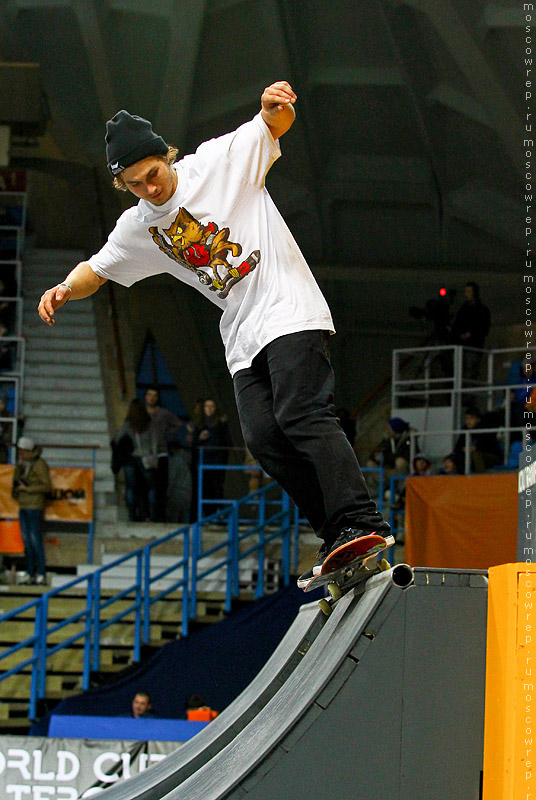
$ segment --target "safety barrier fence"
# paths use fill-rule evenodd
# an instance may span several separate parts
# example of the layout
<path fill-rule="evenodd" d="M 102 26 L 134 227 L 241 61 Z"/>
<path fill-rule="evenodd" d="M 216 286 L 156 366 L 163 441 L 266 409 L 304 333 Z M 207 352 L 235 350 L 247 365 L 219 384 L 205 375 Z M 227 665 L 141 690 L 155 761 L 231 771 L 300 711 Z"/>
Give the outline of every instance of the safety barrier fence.
<path fill-rule="evenodd" d="M 503 426 L 499 428 L 450 429 L 421 431 L 409 431 L 410 443 L 410 463 L 412 463 L 420 447 L 426 449 L 425 443 L 427 439 L 435 437 L 451 437 L 453 450 L 455 443 L 455 437 L 464 436 L 463 448 L 464 466 L 464 474 L 470 474 L 472 470 L 471 466 L 472 456 L 472 438 L 484 434 L 500 434 L 504 436 L 504 445 L 503 466 L 507 466 L 512 456 L 510 443 L 513 432 L 519 434 L 522 450 L 532 443 L 525 437 L 533 430 L 531 422 L 529 427 L 507 427 Z M 512 467 L 517 469 L 517 464 Z M 446 452 L 445 456 L 450 454 Z"/>
<path fill-rule="evenodd" d="M 231 504 L 235 501 L 223 498 L 209 498 L 204 496 L 205 481 L 204 476 L 206 472 L 215 471 L 251 473 L 257 471 L 261 474 L 266 475 L 258 464 L 230 464 L 226 463 L 212 464 L 207 464 L 204 459 L 204 448 L 200 448 L 199 454 L 197 476 L 197 499 L 198 517 L 202 517 L 206 506 Z M 299 541 L 300 531 L 303 526 L 309 526 L 308 520 L 302 516 L 300 510 L 294 503 L 290 502 L 292 522 L 291 541 L 291 553 L 292 571 L 297 572 L 299 556 Z M 363 474 L 377 475 L 377 504 L 379 511 L 383 512 L 385 483 L 382 453 L 380 467 L 361 467 Z M 278 506 L 278 501 L 274 501 L 262 494 L 262 515 L 265 515 L 267 509 L 274 503 Z M 212 450 L 230 453 L 237 450 L 243 454 L 243 449 L 237 448 L 212 448 Z M 248 496 L 248 506 L 255 505 L 256 492 Z M 246 521 L 239 517 L 238 523 Z M 239 509 L 243 507 L 240 500 Z"/>
<path fill-rule="evenodd" d="M 445 397 L 446 403 L 455 409 L 455 424 L 460 425 L 463 414 L 463 407 L 468 397 L 475 396 L 485 404 L 485 410 L 490 411 L 497 406 L 495 394 L 508 392 L 517 388 L 527 388 L 531 384 L 523 379 L 516 366 L 526 354 L 535 352 L 533 347 L 519 348 L 504 348 L 492 350 L 482 350 L 454 345 L 445 345 L 432 347 L 399 349 L 392 352 L 392 389 L 391 406 L 393 415 L 397 409 L 415 405 L 426 406 Z M 476 372 L 484 378 L 468 377 L 470 362 L 476 360 L 479 366 Z M 510 404 L 506 396 L 505 412 Z"/>
<path fill-rule="evenodd" d="M 192 525 L 185 525 L 165 536 L 42 595 L 0 616 L 0 624 L 35 616 L 33 633 L 0 653 L 0 671 L 6 659 L 20 653 L 21 661 L 0 673 L 0 682 L 26 670 L 31 670 L 29 717 L 35 719 L 38 701 L 46 696 L 47 661 L 54 654 L 76 642 L 84 643 L 82 689 L 89 689 L 91 671 L 99 670 L 102 635 L 106 629 L 129 615 L 134 615 L 134 632 L 131 661 L 139 663 L 142 644 L 149 644 L 151 635 L 151 607 L 178 590 L 181 594 L 182 612 L 181 635 L 187 636 L 189 619 L 196 615 L 199 582 L 211 574 L 225 569 L 225 610 L 230 611 L 233 598 L 239 596 L 241 562 L 256 555 L 256 597 L 264 595 L 264 580 L 267 545 L 278 545 L 281 553 L 282 580 L 286 586 L 290 580 L 292 517 L 288 496 L 273 482 Z M 51 621 L 50 605 L 53 599 L 71 596 L 78 591 L 87 599 L 84 608 L 58 621 Z M 102 581 L 112 569 L 126 564 L 135 565 L 135 576 L 128 586 L 103 596 Z M 164 568 L 158 570 L 153 555 L 159 546 L 175 539 L 181 554 Z M 227 526 L 226 536 L 219 544 L 207 547 L 208 528 L 213 529 L 219 522 Z M 242 512 L 247 504 L 254 505 L 255 518 L 250 520 L 247 527 L 238 523 Z M 126 599 L 132 601 L 111 617 L 103 618 L 103 611 Z M 171 576 L 173 580 L 157 592 L 156 582 Z M 66 637 L 58 643 L 52 642 L 63 629 Z M 29 648 L 32 656 L 23 657 Z"/>

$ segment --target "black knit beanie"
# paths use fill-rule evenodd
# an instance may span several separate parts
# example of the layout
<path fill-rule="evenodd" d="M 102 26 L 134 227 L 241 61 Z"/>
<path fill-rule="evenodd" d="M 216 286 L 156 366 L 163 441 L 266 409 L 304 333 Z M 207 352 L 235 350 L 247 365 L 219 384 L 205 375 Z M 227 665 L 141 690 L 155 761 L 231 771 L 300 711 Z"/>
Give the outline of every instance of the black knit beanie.
<path fill-rule="evenodd" d="M 168 152 L 168 146 L 164 140 L 153 132 L 151 122 L 137 115 L 132 115 L 125 110 L 120 110 L 113 118 L 106 123 L 106 154 L 108 168 L 112 175 L 116 176 L 129 166 L 151 155 L 162 155 Z"/>

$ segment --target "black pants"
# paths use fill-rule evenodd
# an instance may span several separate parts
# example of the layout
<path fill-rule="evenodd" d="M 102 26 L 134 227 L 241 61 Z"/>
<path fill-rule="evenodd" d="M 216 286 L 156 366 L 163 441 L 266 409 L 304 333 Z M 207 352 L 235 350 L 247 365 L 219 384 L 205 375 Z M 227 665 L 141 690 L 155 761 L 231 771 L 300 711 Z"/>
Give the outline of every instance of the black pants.
<path fill-rule="evenodd" d="M 313 330 L 282 336 L 265 347 L 255 358 L 250 368 L 238 371 L 234 377 L 235 395 L 245 443 L 264 470 L 286 490 L 307 518 L 319 537 L 331 543 L 343 527 L 352 526 L 369 532 L 376 530 L 388 532 L 389 528 L 371 499 L 355 454 L 335 415 L 333 402 L 334 376 L 329 357 L 329 333 Z"/>

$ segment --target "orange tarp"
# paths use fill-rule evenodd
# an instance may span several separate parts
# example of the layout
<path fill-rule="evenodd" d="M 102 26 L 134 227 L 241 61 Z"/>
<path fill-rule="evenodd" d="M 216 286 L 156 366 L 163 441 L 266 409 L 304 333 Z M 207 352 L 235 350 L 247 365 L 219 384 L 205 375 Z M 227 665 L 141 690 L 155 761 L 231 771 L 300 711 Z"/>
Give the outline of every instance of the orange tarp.
<path fill-rule="evenodd" d="M 45 508 L 44 520 L 55 521 L 91 522 L 93 517 L 93 470 L 85 468 L 50 467 L 50 474 L 52 487 L 51 498 Z M 0 519 L 17 519 L 19 508 L 18 503 L 11 497 L 12 481 L 14 469 L 13 465 L 0 465 Z"/>
<path fill-rule="evenodd" d="M 516 561 L 518 501 L 517 490 L 517 473 L 480 475 L 419 477 L 408 478 L 406 482 L 406 521 L 405 560 L 413 566 L 445 568 L 486 569 L 491 566 Z"/>

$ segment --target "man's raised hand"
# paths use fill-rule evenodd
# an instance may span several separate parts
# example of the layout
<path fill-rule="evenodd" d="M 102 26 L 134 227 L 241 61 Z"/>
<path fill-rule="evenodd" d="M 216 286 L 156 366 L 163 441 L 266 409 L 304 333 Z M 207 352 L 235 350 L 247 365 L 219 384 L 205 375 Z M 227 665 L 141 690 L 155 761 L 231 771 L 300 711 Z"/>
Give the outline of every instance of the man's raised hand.
<path fill-rule="evenodd" d="M 68 300 L 72 292 L 71 288 L 65 284 L 59 284 L 54 287 L 45 291 L 41 298 L 38 308 L 39 315 L 44 322 L 50 326 L 55 324 L 54 316 L 55 310 L 62 307 Z"/>

